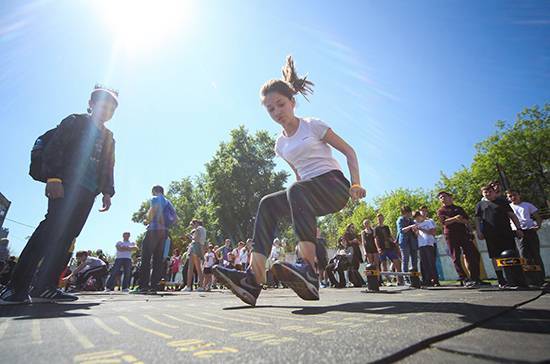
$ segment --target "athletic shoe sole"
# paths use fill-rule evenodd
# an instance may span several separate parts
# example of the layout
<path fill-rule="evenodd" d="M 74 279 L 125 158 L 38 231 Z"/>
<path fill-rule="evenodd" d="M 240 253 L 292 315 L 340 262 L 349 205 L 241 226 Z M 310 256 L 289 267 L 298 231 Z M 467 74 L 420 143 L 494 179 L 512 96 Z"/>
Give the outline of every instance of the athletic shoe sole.
<path fill-rule="evenodd" d="M 33 303 L 30 301 L 7 301 L 0 299 L 0 306 L 4 306 L 21 305 L 27 305 Z"/>
<path fill-rule="evenodd" d="M 278 281 L 282 283 L 292 289 L 298 296 L 304 300 L 319 300 L 319 292 L 317 287 L 306 280 L 297 272 L 290 268 L 285 265 L 275 263 L 272 267 L 273 272 Z"/>
<path fill-rule="evenodd" d="M 244 302 L 252 306 L 256 305 L 257 298 L 255 297 L 247 291 L 237 285 L 223 273 L 216 269 L 213 269 L 213 274 L 227 287 L 239 298 Z"/>
<path fill-rule="evenodd" d="M 33 304 L 40 303 L 59 303 L 74 302 L 78 300 L 78 298 L 76 299 L 51 299 L 39 297 L 32 297 L 32 302 Z"/>

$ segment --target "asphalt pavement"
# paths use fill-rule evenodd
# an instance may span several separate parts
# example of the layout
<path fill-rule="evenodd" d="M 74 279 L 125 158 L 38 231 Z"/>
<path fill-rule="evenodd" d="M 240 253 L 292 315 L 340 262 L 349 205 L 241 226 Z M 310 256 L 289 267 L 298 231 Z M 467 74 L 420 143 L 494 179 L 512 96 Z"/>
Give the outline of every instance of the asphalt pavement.
<path fill-rule="evenodd" d="M 220 363 L 330 363 L 407 362 L 531 363 L 550 360 L 550 296 L 539 291 L 500 291 L 494 287 L 472 290 L 459 287 L 448 286 L 430 289 L 415 289 L 387 286 L 384 293 L 366 293 L 359 288 L 321 289 L 321 301 L 303 301 L 287 289 L 272 289 L 263 291 L 254 309 L 244 305 L 226 289 L 203 293 L 168 292 L 157 296 L 131 295 L 116 292 L 80 294 L 80 299 L 74 303 L 0 307 L 0 363 Z"/>

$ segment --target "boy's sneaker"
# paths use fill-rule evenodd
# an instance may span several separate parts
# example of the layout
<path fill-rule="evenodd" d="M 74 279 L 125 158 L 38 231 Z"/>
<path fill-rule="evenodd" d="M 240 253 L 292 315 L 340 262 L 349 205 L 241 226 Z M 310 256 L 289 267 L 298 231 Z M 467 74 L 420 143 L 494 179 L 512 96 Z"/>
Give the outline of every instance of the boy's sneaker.
<path fill-rule="evenodd" d="M 202 287 L 198 287 L 197 290 L 197 292 L 205 292 L 205 289 Z"/>
<path fill-rule="evenodd" d="M 194 290 L 189 286 L 185 286 L 186 287 L 181 290 L 183 292 L 191 292 Z"/>
<path fill-rule="evenodd" d="M 262 289 L 262 288 L 257 282 L 252 272 L 248 269 L 246 272 L 238 271 L 234 269 L 230 269 L 217 265 L 213 266 L 213 273 L 219 281 L 227 287 L 238 297 L 244 302 L 254 307 L 258 297 Z"/>
<path fill-rule="evenodd" d="M 30 297 L 27 292 L 17 292 L 9 287 L 5 287 L 0 293 L 0 305 L 9 305 L 26 304 L 30 304 L 32 301 Z"/>
<path fill-rule="evenodd" d="M 61 291 L 60 289 L 48 288 L 39 293 L 31 292 L 32 303 L 46 303 L 67 302 L 72 302 L 78 300 L 77 296 Z"/>
<path fill-rule="evenodd" d="M 276 261 L 273 265 L 272 269 L 278 281 L 294 290 L 299 297 L 305 300 L 319 300 L 319 280 L 318 276 L 309 265 L 305 263 L 299 264 L 292 264 L 284 262 Z"/>
<path fill-rule="evenodd" d="M 138 287 L 139 288 L 135 288 L 129 291 L 129 294 L 146 294 L 148 293 L 148 289 L 142 289 Z"/>
<path fill-rule="evenodd" d="M 129 291 L 129 289 L 127 288 L 123 289 L 122 290 L 123 293 L 128 293 Z"/>

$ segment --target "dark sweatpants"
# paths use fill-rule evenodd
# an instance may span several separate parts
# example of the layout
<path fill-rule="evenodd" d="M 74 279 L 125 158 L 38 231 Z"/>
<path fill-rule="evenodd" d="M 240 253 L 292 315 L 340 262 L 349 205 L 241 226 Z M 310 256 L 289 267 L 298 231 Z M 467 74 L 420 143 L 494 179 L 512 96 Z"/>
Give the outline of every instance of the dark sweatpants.
<path fill-rule="evenodd" d="M 544 264 L 541 257 L 540 252 L 540 241 L 536 230 L 532 229 L 523 230 L 524 237 L 518 241 L 517 246 L 521 256 L 527 260 L 528 260 L 528 264 L 533 264 L 540 265 L 542 272 L 542 276 L 545 277 L 545 273 Z"/>
<path fill-rule="evenodd" d="M 157 289 L 158 284 L 160 281 L 163 274 L 163 262 L 164 244 L 167 237 L 167 233 L 166 230 L 148 230 L 142 244 L 142 259 L 140 271 L 140 289 L 144 290 L 147 289 Z M 153 259 L 153 267 L 151 273 L 151 256 Z"/>
<path fill-rule="evenodd" d="M 464 270 L 461 263 L 461 255 L 464 254 L 470 271 L 470 280 L 474 281 L 479 280 L 480 274 L 480 255 L 478 250 L 469 236 L 465 234 L 461 236 L 445 236 L 451 258 L 460 280 L 466 279 L 467 275 Z"/>
<path fill-rule="evenodd" d="M 422 271 L 422 280 L 424 285 L 428 285 L 434 283 L 438 281 L 436 270 L 436 266 L 434 250 L 435 250 L 434 246 L 423 246 L 419 247 L 421 271 Z"/>
<path fill-rule="evenodd" d="M 78 185 L 64 185 L 64 198 L 48 199 L 48 210 L 44 220 L 40 223 L 26 245 L 20 256 L 9 285 L 17 291 L 27 291 L 30 285 L 40 260 L 43 260 L 38 273 L 34 288 L 37 294 L 47 288 L 57 288 L 59 277 L 65 268 L 67 254 L 72 242 L 80 233 L 87 219 L 97 195 Z"/>
<path fill-rule="evenodd" d="M 349 192 L 350 184 L 341 171 L 333 170 L 322 175 L 308 180 L 296 182 L 287 189 L 264 196 L 259 205 L 255 222 L 253 241 L 253 251 L 268 257 L 270 254 L 278 223 L 283 217 L 291 217 L 294 230 L 300 241 L 309 241 L 317 245 L 316 231 L 317 227 L 316 217 L 325 215 L 339 211 L 345 206 L 350 197 Z"/>

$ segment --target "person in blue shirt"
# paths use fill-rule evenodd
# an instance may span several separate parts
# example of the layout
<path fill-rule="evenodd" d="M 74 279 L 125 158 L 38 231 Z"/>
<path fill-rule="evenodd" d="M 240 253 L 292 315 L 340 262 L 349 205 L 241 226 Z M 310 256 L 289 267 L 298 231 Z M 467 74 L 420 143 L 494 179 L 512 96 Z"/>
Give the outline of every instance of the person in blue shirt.
<path fill-rule="evenodd" d="M 147 229 L 145 237 L 142 244 L 142 259 L 140 273 L 140 288 L 134 293 L 155 293 L 162 276 L 164 245 L 167 238 L 168 228 L 164 220 L 165 216 L 164 211 L 167 206 L 173 209 L 171 202 L 164 196 L 164 190 L 162 186 L 157 185 L 152 188 L 152 193 L 153 197 L 150 201 L 150 205 L 145 222 Z M 151 271 L 151 258 L 153 259 L 152 272 Z"/>
<path fill-rule="evenodd" d="M 418 241 L 414 229 L 409 229 L 403 232 L 403 229 L 415 223 L 412 217 L 412 209 L 408 206 L 403 206 L 401 209 L 401 217 L 398 218 L 396 224 L 397 226 L 398 242 L 402 256 L 402 271 L 405 272 L 413 271 L 418 272 Z M 409 271 L 409 260 L 412 266 Z"/>

